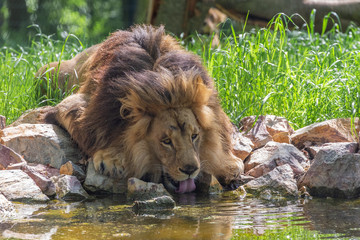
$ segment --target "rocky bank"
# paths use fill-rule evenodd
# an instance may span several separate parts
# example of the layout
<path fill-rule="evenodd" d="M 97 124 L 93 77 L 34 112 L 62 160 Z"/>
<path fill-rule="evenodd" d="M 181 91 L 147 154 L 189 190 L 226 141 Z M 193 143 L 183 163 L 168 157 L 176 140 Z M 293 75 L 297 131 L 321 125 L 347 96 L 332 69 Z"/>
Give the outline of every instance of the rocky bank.
<path fill-rule="evenodd" d="M 359 135 L 360 125 L 359 118 L 351 119 L 334 119 L 311 125 L 295 131 L 284 117 L 270 116 L 250 116 L 241 120 L 239 126 L 235 126 L 232 136 L 234 154 L 244 161 L 245 172 L 239 181 L 241 188 L 232 192 L 242 197 L 253 195 L 262 199 L 270 200 L 286 198 L 297 198 L 301 195 L 308 196 L 343 198 L 356 198 L 360 196 L 360 168 Z M 44 202 L 55 198 L 67 201 L 78 201 L 90 198 L 93 193 L 121 194 L 126 193 L 128 198 L 134 201 L 133 209 L 137 212 L 155 209 L 172 209 L 175 205 L 172 197 L 161 184 L 148 183 L 132 178 L 127 181 L 108 177 L 95 172 L 91 159 L 84 159 L 81 153 L 68 134 L 60 127 L 49 124 L 42 124 L 38 119 L 44 108 L 39 108 L 26 113 L 11 125 L 7 126 L 5 117 L 0 116 L 0 216 L 10 215 L 13 210 L 11 201 L 38 202 Z M 198 191 L 203 193 L 216 194 L 221 194 L 223 189 L 214 177 L 205 175 L 199 177 Z"/>

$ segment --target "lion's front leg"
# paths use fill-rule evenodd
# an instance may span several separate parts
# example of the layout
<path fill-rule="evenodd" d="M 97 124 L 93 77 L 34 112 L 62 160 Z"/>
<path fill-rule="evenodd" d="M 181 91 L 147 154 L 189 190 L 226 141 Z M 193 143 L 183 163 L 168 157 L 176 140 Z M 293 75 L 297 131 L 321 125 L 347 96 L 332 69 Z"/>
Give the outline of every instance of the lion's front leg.
<path fill-rule="evenodd" d="M 119 149 L 114 147 L 103 149 L 96 152 L 95 152 L 92 159 L 94 164 L 95 170 L 101 174 L 109 176 L 122 178 L 125 174 L 125 160 L 123 152 L 119 152 Z"/>
<path fill-rule="evenodd" d="M 127 151 L 121 147 L 121 141 L 114 141 L 120 144 L 118 145 L 116 144 L 110 147 L 96 151 L 93 155 L 93 161 L 95 170 L 101 174 L 113 177 L 127 178 L 134 177 L 141 179 L 145 181 L 154 182 L 160 182 L 162 175 L 162 169 L 159 163 L 153 161 L 149 153 L 147 145 L 145 141 L 141 141 L 134 144 L 131 149 Z"/>

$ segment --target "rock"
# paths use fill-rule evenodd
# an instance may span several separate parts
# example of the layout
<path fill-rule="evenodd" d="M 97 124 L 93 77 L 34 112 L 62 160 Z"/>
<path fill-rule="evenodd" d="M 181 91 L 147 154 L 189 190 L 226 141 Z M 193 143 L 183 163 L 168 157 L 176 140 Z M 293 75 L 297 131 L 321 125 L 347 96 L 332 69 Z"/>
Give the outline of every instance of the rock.
<path fill-rule="evenodd" d="M 49 124 L 22 124 L 15 127 L 10 127 L 3 129 L 0 133 L 1 143 L 22 155 L 27 162 L 34 163 L 38 163 L 51 166 L 59 169 L 62 165 L 68 161 L 71 161 L 75 163 L 79 161 L 82 157 L 80 152 L 76 146 L 71 140 L 69 135 L 64 130 L 57 126 Z"/>
<path fill-rule="evenodd" d="M 268 115 L 264 116 L 259 116 L 257 122 L 255 123 L 257 116 L 251 116 L 243 118 L 240 122 L 241 131 L 248 132 L 248 136 L 252 139 L 257 148 L 265 145 L 269 141 L 273 141 L 283 143 L 290 143 L 290 136 L 294 131 L 285 118 L 272 115 Z M 257 144 L 258 140 L 261 143 Z"/>
<path fill-rule="evenodd" d="M 289 164 L 284 164 L 286 165 L 279 166 L 263 176 L 255 179 L 251 181 L 244 185 L 247 192 L 256 196 L 264 199 L 269 200 L 280 197 L 298 197 L 298 190 L 293 171 Z"/>
<path fill-rule="evenodd" d="M 20 169 L 21 170 L 27 174 L 36 184 L 41 190 L 44 194 L 50 197 L 55 195 L 56 193 L 56 188 L 54 184 L 50 179 L 49 174 L 45 175 L 38 170 L 42 168 L 30 166 L 26 164 L 21 164 L 23 165 L 14 165 L 10 167 L 8 167 L 8 170 Z"/>
<path fill-rule="evenodd" d="M 249 156 L 254 147 L 254 145 L 251 140 L 251 139 L 245 136 L 241 133 L 239 131 L 234 125 L 233 127 L 233 131 L 231 141 L 232 139 L 233 151 L 234 155 L 238 157 L 243 160 L 245 160 L 246 157 Z"/>
<path fill-rule="evenodd" d="M 54 183 L 56 187 L 56 193 L 58 198 L 67 201 L 78 201 L 86 199 L 90 197 L 88 194 L 83 188 L 80 182 L 75 176 L 65 175 L 61 175 L 59 176 L 55 176 L 50 179 L 54 182 Z"/>
<path fill-rule="evenodd" d="M 153 211 L 157 212 L 163 210 L 170 210 L 174 209 L 176 205 L 174 200 L 171 197 L 167 196 L 161 196 L 149 200 L 139 201 L 135 201 L 133 207 L 132 206 L 133 211 L 137 213 Z"/>
<path fill-rule="evenodd" d="M 4 116 L 0 115 L 0 130 L 4 129 L 6 126 L 6 118 Z"/>
<path fill-rule="evenodd" d="M 11 149 L 1 144 L 0 145 L 0 170 L 4 170 L 5 169 L 9 166 L 14 165 L 12 164 L 17 164 L 21 163 L 26 164 L 25 160 L 18 154 Z"/>
<path fill-rule="evenodd" d="M 308 166 L 308 160 L 302 152 L 290 144 L 273 142 L 268 142 L 264 147 L 259 149 L 255 150 L 245 162 L 245 174 L 255 177 L 259 177 L 269 172 L 278 166 L 289 164 L 293 170 L 294 174 L 298 175 L 304 172 L 304 167 Z"/>
<path fill-rule="evenodd" d="M 229 191 L 227 191 L 223 192 L 222 197 L 225 197 L 236 200 L 239 199 L 244 199 L 246 197 L 247 193 L 244 187 L 245 186 L 241 186 L 235 190 Z"/>
<path fill-rule="evenodd" d="M 71 161 L 69 161 L 62 165 L 60 169 L 60 174 L 71 175 L 77 177 L 77 179 L 81 182 L 85 181 L 86 175 L 84 171 L 81 166 L 75 164 Z"/>
<path fill-rule="evenodd" d="M 298 183 L 299 187 L 306 186 L 311 196 L 342 198 L 354 198 L 360 196 L 360 154 L 356 153 L 355 154 L 351 153 L 339 154 L 334 150 L 320 150 L 314 159 L 312 164 L 304 176 L 302 176 Z"/>
<path fill-rule="evenodd" d="M 89 161 L 88 163 L 86 176 L 85 181 L 83 184 L 84 188 L 88 191 L 96 193 L 102 193 L 100 192 L 111 193 L 125 193 L 127 190 L 127 181 L 123 179 L 119 179 L 113 178 L 100 174 L 96 172 L 92 161 Z"/>
<path fill-rule="evenodd" d="M 360 128 L 360 123 L 359 118 L 355 118 L 353 125 L 354 129 L 352 129 L 352 125 L 350 117 L 345 119 L 333 119 L 318 123 L 315 123 L 306 127 L 296 130 L 291 136 L 291 141 L 294 145 L 300 149 L 304 147 L 304 142 L 310 142 L 314 145 L 320 145 L 324 143 L 339 142 L 357 142 L 356 134 L 358 137 Z M 354 135 L 354 131 L 357 133 Z"/>
<path fill-rule="evenodd" d="M 249 118 L 245 118 L 241 120 L 240 124 L 241 126 L 240 130 L 245 132 L 245 136 L 249 138 L 253 142 L 255 150 L 257 148 L 263 147 L 267 142 L 272 141 L 272 138 L 269 132 L 268 132 L 265 124 L 260 117 L 253 127 L 249 127 L 253 125 L 252 122 L 250 125 L 251 119 L 252 121 L 251 117 Z M 253 119 L 254 123 L 255 119 Z"/>
<path fill-rule="evenodd" d="M 0 193 L 0 219 L 3 219 L 9 217 L 13 215 L 15 210 L 14 207 L 14 205 L 9 201 Z"/>
<path fill-rule="evenodd" d="M 129 199 L 138 200 L 147 200 L 163 196 L 167 196 L 171 197 L 171 196 L 167 191 L 163 185 L 164 184 L 158 184 L 150 182 L 145 182 L 139 179 L 135 178 L 129 178 L 128 181 L 128 189 L 127 196 Z"/>
<path fill-rule="evenodd" d="M 31 178 L 27 174 L 20 170 L 2 170 L 0 176 L 0 191 L 8 200 L 15 201 L 46 201 L 50 199 L 47 196 L 43 194 L 41 190 Z"/>
<path fill-rule="evenodd" d="M 317 153 L 321 150 L 327 151 L 332 150 L 334 150 L 338 156 L 346 153 L 356 153 L 358 148 L 358 143 L 354 142 L 341 142 L 339 143 L 326 143 L 322 145 L 318 146 L 310 146 L 305 148 L 309 153 L 311 159 L 314 159 Z"/>
<path fill-rule="evenodd" d="M 16 121 L 11 124 L 10 123 L 10 127 L 15 127 L 22 124 L 40 124 L 44 123 L 41 117 L 44 113 L 49 111 L 50 110 L 54 108 L 50 106 L 45 106 L 36 109 L 32 109 L 28 110 L 21 115 Z"/>

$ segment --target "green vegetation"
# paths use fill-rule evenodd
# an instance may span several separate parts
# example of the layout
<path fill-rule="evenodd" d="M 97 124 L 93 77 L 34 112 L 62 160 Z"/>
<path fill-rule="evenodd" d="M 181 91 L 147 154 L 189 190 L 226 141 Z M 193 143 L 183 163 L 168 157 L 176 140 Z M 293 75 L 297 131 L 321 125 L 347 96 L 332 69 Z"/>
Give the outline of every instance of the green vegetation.
<path fill-rule="evenodd" d="M 291 20 L 285 16 L 280 15 L 269 22 L 269 28 L 259 29 L 254 29 L 248 32 L 235 33 L 233 30 L 229 36 L 222 35 L 222 45 L 217 49 L 210 49 L 210 38 L 202 36 L 193 36 L 185 41 L 185 47 L 201 56 L 211 75 L 215 80 L 225 110 L 235 123 L 244 116 L 266 114 L 272 114 L 285 117 L 292 123 L 294 128 L 299 128 L 312 123 L 334 118 L 353 117 L 358 115 L 360 108 L 360 44 L 360 28 L 352 27 L 341 33 L 338 25 L 326 32 L 315 34 L 312 22 L 303 30 L 289 30 L 287 26 Z M 39 67 L 52 61 L 70 58 L 83 49 L 79 40 L 71 36 L 64 42 L 60 42 L 39 33 L 32 41 L 30 47 L 21 47 L 13 48 L 3 47 L 0 52 L 0 114 L 8 117 L 8 122 L 12 122 L 25 110 L 47 104 L 56 104 L 65 96 L 61 91 L 53 93 L 51 99 L 37 98 L 37 85 L 34 76 Z M 326 30 L 326 21 L 337 15 L 331 14 L 323 23 Z"/>
<path fill-rule="evenodd" d="M 308 27 L 305 31 L 289 30 L 287 26 L 288 18 L 280 15 L 269 23 L 269 28 L 249 31 L 223 38 L 221 48 L 212 51 L 208 50 L 196 51 L 202 55 L 207 65 L 211 76 L 215 79 L 224 108 L 233 121 L 236 122 L 245 116 L 267 114 L 271 114 L 285 117 L 292 122 L 294 128 L 300 128 L 312 123 L 334 118 L 353 117 L 360 113 L 360 28 L 350 27 L 343 33 L 339 32 L 339 25 L 329 31 L 321 34 L 313 32 L 313 27 Z M 328 23 L 324 20 L 324 30 Z"/>
<path fill-rule="evenodd" d="M 47 88 L 48 95 L 49 97 L 39 96 L 39 83 L 35 76 L 35 74 L 40 67 L 53 61 L 70 58 L 83 50 L 81 44 L 76 38 L 71 35 L 67 38 L 65 42 L 55 41 L 51 37 L 40 34 L 34 38 L 29 47 L 21 47 L 13 48 L 4 46 L 0 50 L 0 115 L 6 116 L 8 124 L 16 120 L 25 110 L 36 108 L 43 105 L 54 105 L 61 101 L 66 95 L 59 89 L 56 91 L 51 91 L 51 88 Z"/>
<path fill-rule="evenodd" d="M 347 239 L 343 234 L 321 234 L 316 231 L 307 229 L 302 226 L 292 225 L 282 228 L 276 228 L 272 230 L 271 229 L 261 230 L 262 234 L 255 234 L 253 229 L 245 230 L 234 230 L 232 240 L 245 240 L 249 239 L 254 240 L 270 239 L 275 240 L 290 239 L 294 240 L 301 239 L 312 239 L 316 240 L 317 239 L 336 238 Z"/>

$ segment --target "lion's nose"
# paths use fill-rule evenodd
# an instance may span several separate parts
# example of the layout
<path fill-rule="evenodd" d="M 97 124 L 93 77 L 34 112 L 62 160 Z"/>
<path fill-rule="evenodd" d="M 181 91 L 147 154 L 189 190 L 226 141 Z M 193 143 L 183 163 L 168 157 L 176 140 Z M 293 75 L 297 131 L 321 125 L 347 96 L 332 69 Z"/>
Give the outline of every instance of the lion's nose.
<path fill-rule="evenodd" d="M 188 175 L 190 175 L 194 173 L 194 172 L 198 170 L 198 167 L 193 165 L 185 165 L 183 168 L 179 168 L 180 171 Z"/>

